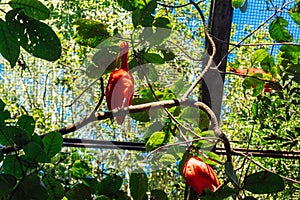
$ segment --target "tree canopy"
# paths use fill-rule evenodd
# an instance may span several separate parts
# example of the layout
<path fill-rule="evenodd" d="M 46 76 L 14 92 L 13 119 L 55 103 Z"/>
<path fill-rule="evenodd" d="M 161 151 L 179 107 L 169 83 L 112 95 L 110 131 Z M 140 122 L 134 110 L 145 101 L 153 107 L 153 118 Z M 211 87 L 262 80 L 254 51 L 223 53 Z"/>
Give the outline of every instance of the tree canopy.
<path fill-rule="evenodd" d="M 235 24 L 223 24 L 227 29 L 219 30 L 218 20 L 230 21 L 232 16 L 224 15 L 239 10 L 246 15 L 249 4 L 247 0 L 225 0 L 221 6 L 218 1 L 200 1 L 112 0 L 65 1 L 9 0 L 0 3 L 0 132 L 0 199 L 132 199 L 136 200 L 153 199 L 199 199 L 231 199 L 292 199 L 298 197 L 300 188 L 299 170 L 300 120 L 300 54 L 299 35 L 291 33 L 289 24 L 294 23 L 299 30 L 300 20 L 300 1 L 262 1 L 271 15 L 255 27 L 244 26 L 247 35 L 236 40 L 237 30 Z M 134 79 L 134 93 L 131 106 L 109 110 L 105 101 L 105 89 L 110 75 L 123 61 L 119 46 L 123 42 L 129 43 L 128 68 Z M 112 120 L 121 115 L 126 115 L 125 120 L 121 125 Z M 197 162 L 188 163 L 193 156 Z M 113 94 L 120 99 L 123 94 Z"/>

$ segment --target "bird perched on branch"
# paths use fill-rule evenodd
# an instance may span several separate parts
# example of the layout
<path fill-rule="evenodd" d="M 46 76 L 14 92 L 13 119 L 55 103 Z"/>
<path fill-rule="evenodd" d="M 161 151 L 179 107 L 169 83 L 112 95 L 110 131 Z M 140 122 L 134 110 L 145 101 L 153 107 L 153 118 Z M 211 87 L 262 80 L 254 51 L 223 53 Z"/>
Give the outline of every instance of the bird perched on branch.
<path fill-rule="evenodd" d="M 118 55 L 115 67 L 113 71 L 111 72 L 106 89 L 106 99 L 107 105 L 109 110 L 112 110 L 116 108 L 122 108 L 127 107 L 131 105 L 134 91 L 134 81 L 133 77 L 129 71 L 128 64 L 128 58 L 129 44 L 126 42 L 122 42 L 120 45 L 120 51 Z M 116 121 L 120 126 L 123 122 L 126 115 L 121 115 L 116 117 Z M 116 69 L 116 66 L 120 57 L 122 57 L 120 67 L 119 69 Z M 112 117 L 111 120 L 113 120 Z"/>
<path fill-rule="evenodd" d="M 269 75 L 271 78 L 272 76 L 271 74 L 266 72 L 262 69 L 258 68 L 253 68 L 241 69 L 243 68 L 234 69 L 233 67 L 229 67 L 229 70 L 234 73 L 240 75 L 244 78 L 245 78 L 249 75 L 251 76 L 255 74 Z M 267 82 L 264 85 L 263 93 L 264 92 L 271 92 L 272 90 L 276 90 L 276 88 L 272 88 Z M 274 78 L 273 77 L 270 81 L 274 83 L 276 82 L 276 79 Z M 256 86 L 254 85 L 251 87 L 255 88 Z"/>

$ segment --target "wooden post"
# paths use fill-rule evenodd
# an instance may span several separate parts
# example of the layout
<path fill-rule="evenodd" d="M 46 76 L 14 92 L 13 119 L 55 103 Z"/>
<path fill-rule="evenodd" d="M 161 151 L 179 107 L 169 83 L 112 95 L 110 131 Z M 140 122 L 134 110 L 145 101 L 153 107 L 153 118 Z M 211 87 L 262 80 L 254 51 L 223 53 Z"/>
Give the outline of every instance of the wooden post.
<path fill-rule="evenodd" d="M 233 11 L 231 0 L 211 0 L 211 5 L 209 21 L 209 32 L 212 36 L 216 46 L 216 54 L 214 60 L 215 65 L 218 65 L 222 59 L 223 60 L 218 69 L 225 72 L 226 68 L 227 57 L 223 58 L 228 51 L 229 47 L 230 36 L 231 28 L 232 21 Z M 201 101 L 208 105 L 214 112 L 218 120 L 220 121 L 221 113 L 221 109 L 223 94 L 224 81 L 225 75 L 220 73 L 215 70 L 209 70 L 205 75 L 202 82 Z M 198 198 L 194 191 L 191 189 L 189 196 L 189 200 L 197 200 Z M 211 45 L 208 43 L 206 44 L 207 50 L 209 55 L 211 55 L 212 49 Z"/>

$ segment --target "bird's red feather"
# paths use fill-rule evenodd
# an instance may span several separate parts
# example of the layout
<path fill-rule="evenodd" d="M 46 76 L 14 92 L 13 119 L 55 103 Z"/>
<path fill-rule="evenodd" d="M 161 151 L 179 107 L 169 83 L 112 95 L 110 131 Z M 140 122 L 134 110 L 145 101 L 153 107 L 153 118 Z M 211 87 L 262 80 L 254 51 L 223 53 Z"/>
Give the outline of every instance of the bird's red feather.
<path fill-rule="evenodd" d="M 211 167 L 207 164 L 203 162 L 200 158 L 196 157 L 191 157 L 189 158 L 188 158 L 183 168 L 183 174 L 186 181 L 198 194 L 201 194 L 203 190 L 208 188 L 214 191 L 219 187 L 220 183 L 217 177 L 217 176 Z"/>
<path fill-rule="evenodd" d="M 131 105 L 134 91 L 134 81 L 133 77 L 129 71 L 128 66 L 128 56 L 129 46 L 127 42 L 122 42 L 120 46 L 120 52 L 118 58 L 122 55 L 121 64 L 121 65 L 119 69 L 115 69 L 110 75 L 106 89 L 106 97 L 107 105 L 109 110 L 112 110 L 116 108 L 122 108 L 127 107 Z M 123 122 L 126 115 L 121 115 L 116 117 L 116 121 L 120 126 Z"/>

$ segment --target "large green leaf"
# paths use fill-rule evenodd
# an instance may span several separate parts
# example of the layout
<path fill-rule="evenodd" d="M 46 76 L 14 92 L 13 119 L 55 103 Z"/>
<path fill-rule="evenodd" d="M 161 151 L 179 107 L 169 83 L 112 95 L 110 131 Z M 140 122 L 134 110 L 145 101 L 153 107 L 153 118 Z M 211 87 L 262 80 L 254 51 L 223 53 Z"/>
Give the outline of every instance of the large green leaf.
<path fill-rule="evenodd" d="M 20 159 L 15 156 L 6 156 L 3 162 L 3 171 L 4 173 L 13 175 L 18 178 L 21 178 L 23 174 L 22 175 L 22 171 L 26 170 L 24 168 L 20 163 L 18 159 Z M 21 168 L 22 166 L 23 170 Z"/>
<path fill-rule="evenodd" d="M 19 145 L 17 146 L 22 146 L 28 144 L 29 141 L 30 143 L 31 138 L 31 134 L 27 132 L 27 131 L 22 128 L 14 126 L 9 126 L 7 127 L 6 128 L 6 133 L 8 136 L 12 136 L 12 138 L 15 144 Z"/>
<path fill-rule="evenodd" d="M 13 133 L 7 131 L 7 128 L 4 126 L 0 126 L 0 144 L 5 145 L 12 145 L 14 144 L 13 137 Z"/>
<path fill-rule="evenodd" d="M 47 189 L 49 195 L 49 199 L 58 200 L 62 199 L 64 197 L 65 193 L 63 185 L 58 180 L 51 176 L 47 175 L 46 175 L 44 176 L 43 177 L 43 182 L 45 186 Z"/>
<path fill-rule="evenodd" d="M 286 28 L 288 24 L 288 21 L 282 17 L 278 17 L 272 21 L 269 27 L 269 32 L 271 37 L 277 42 L 287 42 L 292 41 L 293 37 L 292 36 Z"/>
<path fill-rule="evenodd" d="M 41 182 L 39 177 L 36 175 L 29 175 L 31 176 L 26 176 L 14 193 L 13 192 L 12 200 L 27 199 L 37 199 L 41 200 L 48 199 L 48 195 L 47 191 Z"/>
<path fill-rule="evenodd" d="M 18 123 L 18 126 L 25 130 L 30 134 L 33 134 L 35 127 L 35 121 L 32 116 L 24 115 L 22 115 L 18 120 L 17 125 Z"/>
<path fill-rule="evenodd" d="M 149 139 L 146 144 L 146 151 L 148 152 L 155 149 L 156 148 L 162 145 L 164 141 L 166 136 L 165 132 L 161 131 L 159 131 L 154 133 L 153 133 Z"/>
<path fill-rule="evenodd" d="M 250 176 L 245 177 L 244 184 L 243 188 L 253 193 L 258 194 L 265 194 L 276 193 L 282 191 L 284 188 L 284 182 L 283 180 L 279 175 L 265 171 L 261 171 L 254 174 L 248 175 Z"/>
<path fill-rule="evenodd" d="M 105 195 L 109 196 L 115 193 L 121 188 L 123 180 L 122 179 L 120 176 L 113 174 L 114 175 L 109 175 L 103 179 L 101 181 L 98 186 L 99 190 L 99 195 Z"/>
<path fill-rule="evenodd" d="M 43 20 L 48 18 L 50 14 L 50 10 L 44 5 L 39 1 L 35 0 L 11 0 L 9 3 L 9 5 L 13 8 L 19 8 L 23 10 L 26 15 L 33 18 L 37 20 Z"/>
<path fill-rule="evenodd" d="M 18 38 L 21 45 L 26 51 L 30 53 L 34 56 L 50 61 L 55 61 L 60 57 L 61 53 L 61 44 L 59 39 L 53 30 L 46 24 L 34 19 L 27 17 L 22 11 L 16 10 L 11 10 L 6 16 L 6 21 L 9 29 L 11 33 L 17 35 Z"/>
<path fill-rule="evenodd" d="M 99 186 L 99 181 L 98 183 L 97 178 L 94 178 L 89 176 L 85 176 L 82 180 L 82 181 L 85 185 L 89 187 L 89 188 L 93 194 L 98 194 Z"/>
<path fill-rule="evenodd" d="M 0 197 L 8 193 L 13 189 L 17 182 L 17 181 L 16 177 L 9 174 L 0 174 Z"/>
<path fill-rule="evenodd" d="M 234 170 L 233 166 L 231 162 L 226 162 L 225 165 L 225 172 L 230 181 L 238 188 L 240 184 L 235 171 Z"/>
<path fill-rule="evenodd" d="M 61 151 L 62 146 L 63 142 L 63 138 L 61 134 L 57 132 L 51 132 L 47 134 L 46 135 L 42 140 L 44 146 L 44 150 L 49 157 L 52 157 Z"/>
<path fill-rule="evenodd" d="M 30 160 L 34 162 L 49 163 L 51 162 L 51 160 L 49 156 L 46 153 L 41 147 L 40 145 L 34 142 L 31 142 L 24 146 L 24 150 L 26 157 Z"/>
<path fill-rule="evenodd" d="M 20 46 L 18 43 L 18 38 L 13 34 L 11 34 L 6 23 L 1 19 L 0 20 L 0 52 L 3 57 L 8 60 L 12 68 L 13 67 L 14 67 L 16 63 L 20 53 Z"/>
<path fill-rule="evenodd" d="M 91 200 L 92 198 L 91 196 L 91 192 L 88 187 L 83 184 L 78 184 L 74 185 L 66 194 L 66 198 L 67 196 L 68 200 Z"/>
<path fill-rule="evenodd" d="M 146 193 L 148 189 L 148 179 L 146 173 L 141 169 L 136 169 L 130 174 L 130 178 L 129 183 L 131 195 L 132 196 L 134 200 L 143 200 Z"/>

